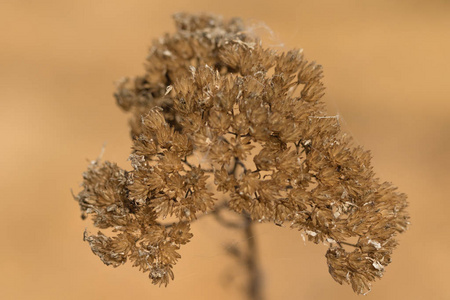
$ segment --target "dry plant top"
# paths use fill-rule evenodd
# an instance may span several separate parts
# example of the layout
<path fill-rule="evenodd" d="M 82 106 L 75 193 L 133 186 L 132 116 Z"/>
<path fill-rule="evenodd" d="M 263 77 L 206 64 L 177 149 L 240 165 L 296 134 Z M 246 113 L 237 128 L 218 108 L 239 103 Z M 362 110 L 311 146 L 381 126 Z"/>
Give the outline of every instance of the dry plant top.
<path fill-rule="evenodd" d="M 326 256 L 330 274 L 339 283 L 350 283 L 356 293 L 368 293 L 372 281 L 382 276 L 397 243 L 395 236 L 407 229 L 408 219 L 406 196 L 396 192 L 396 187 L 375 177 L 369 151 L 353 145 L 349 136 L 340 132 L 338 119 L 327 116 L 321 98 L 324 94 L 322 66 L 306 61 L 299 49 L 281 53 L 263 47 L 259 39 L 245 29 L 240 19 L 223 20 L 209 15 L 176 14 L 174 18 L 177 32 L 154 41 L 146 62 L 145 75 L 121 80 L 115 95 L 118 105 L 131 114 L 132 153 L 129 158 L 133 170 L 127 171 L 110 162 L 93 161 L 84 175 L 83 190 L 77 195 L 83 218 L 91 214 L 95 227 L 112 229 L 117 235 L 110 237 L 98 232 L 95 236 L 85 232 L 85 240 L 105 264 L 116 267 L 128 260 L 148 274 L 154 284 L 166 284 L 174 277 L 172 268 L 180 257 L 177 251 L 192 238 L 190 223 L 200 215 L 225 207 L 240 214 L 247 214 L 252 220 L 290 226 L 304 232 L 310 242 L 330 244 Z M 160 222 L 169 215 L 178 220 L 169 225 Z"/>

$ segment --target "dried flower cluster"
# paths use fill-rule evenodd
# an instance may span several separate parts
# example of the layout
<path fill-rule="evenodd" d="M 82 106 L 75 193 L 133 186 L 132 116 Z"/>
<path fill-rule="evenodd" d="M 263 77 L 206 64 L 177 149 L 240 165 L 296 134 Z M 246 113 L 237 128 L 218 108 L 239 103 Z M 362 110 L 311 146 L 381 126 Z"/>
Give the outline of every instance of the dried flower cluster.
<path fill-rule="evenodd" d="M 397 192 L 390 183 L 380 182 L 371 169 L 369 152 L 352 145 L 351 139 L 340 131 L 338 119 L 326 115 L 324 103 L 320 101 L 324 91 L 321 66 L 305 60 L 301 51 L 295 49 L 282 54 L 262 47 L 260 40 L 247 31 L 239 19 L 224 21 L 214 16 L 177 14 L 175 20 L 177 31 L 154 42 L 147 60 L 145 74 L 132 80 L 122 79 L 115 95 L 118 105 L 123 109 L 132 113 L 131 128 L 132 140 L 131 171 L 122 170 L 115 163 L 95 161 L 84 174 L 83 190 L 77 196 L 84 217 L 91 214 L 95 227 L 112 229 L 117 235 L 109 237 L 100 232 L 96 235 L 85 234 L 85 239 L 105 264 L 117 267 L 129 259 L 144 272 L 148 271 L 153 283 L 166 285 L 174 277 L 172 268 L 180 256 L 176 251 L 191 239 L 190 224 L 198 215 L 213 212 L 218 202 L 225 201 L 226 207 L 238 213 L 247 214 L 254 220 L 284 224 L 303 231 L 311 242 L 330 244 L 326 256 L 331 275 L 339 283 L 350 283 L 357 294 L 369 292 L 372 280 L 382 277 L 385 267 L 390 263 L 396 234 L 406 230 L 408 223 L 406 196 Z M 168 216 L 175 216 L 177 221 L 169 226 L 160 222 Z"/>

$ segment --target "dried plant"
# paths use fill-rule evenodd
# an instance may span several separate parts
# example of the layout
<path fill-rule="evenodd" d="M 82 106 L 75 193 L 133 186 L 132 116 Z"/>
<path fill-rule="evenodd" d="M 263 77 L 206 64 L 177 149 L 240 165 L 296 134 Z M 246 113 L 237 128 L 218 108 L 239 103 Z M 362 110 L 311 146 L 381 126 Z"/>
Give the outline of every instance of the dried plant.
<path fill-rule="evenodd" d="M 253 221 L 272 222 L 278 225 L 284 224 L 304 232 L 310 242 L 330 244 L 326 256 L 330 274 L 339 283 L 349 283 L 358 295 L 370 291 L 372 281 L 382 276 L 397 242 L 394 236 L 406 230 L 408 223 L 406 196 L 397 192 L 393 185 L 376 179 L 370 163 L 370 153 L 353 144 L 349 136 L 341 132 L 337 118 L 326 115 L 323 101 L 322 66 L 306 61 L 299 49 L 281 53 L 263 47 L 259 39 L 245 29 L 240 19 L 225 21 L 215 16 L 175 14 L 176 33 L 155 40 L 147 58 L 145 74 L 131 80 L 127 78 L 120 82 L 115 96 L 119 107 L 131 113 L 132 153 L 129 157 L 133 170 L 127 171 L 110 162 L 93 161 L 84 175 L 83 189 L 76 197 L 84 218 L 91 214 L 94 225 L 101 229 L 111 228 L 117 235 L 110 237 L 99 232 L 95 236 L 85 232 L 85 239 L 104 263 L 116 267 L 129 260 L 149 275 L 154 284 L 166 285 L 174 276 L 172 268 L 180 257 L 177 251 L 192 238 L 189 224 L 200 216 L 209 213 L 228 226 L 241 227 L 251 236 Z M 250 255 L 246 259 L 251 280 L 248 293 L 252 299 L 260 299 L 257 265 L 251 254 L 254 245 L 249 245 Z M 243 216 L 243 225 L 229 222 L 219 214 L 223 209 L 231 210 Z M 168 226 L 160 221 L 170 216 L 177 220 Z"/>

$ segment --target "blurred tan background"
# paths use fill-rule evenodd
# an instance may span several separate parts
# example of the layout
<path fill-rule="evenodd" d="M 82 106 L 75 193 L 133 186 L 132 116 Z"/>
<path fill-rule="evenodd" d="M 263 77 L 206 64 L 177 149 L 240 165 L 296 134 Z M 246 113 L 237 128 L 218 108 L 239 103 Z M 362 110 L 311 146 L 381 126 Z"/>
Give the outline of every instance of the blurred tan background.
<path fill-rule="evenodd" d="M 181 250 L 182 258 L 175 268 L 175 280 L 166 289 L 153 286 L 145 275 L 127 265 L 114 269 L 103 265 L 81 238 L 85 227 L 92 228 L 89 222 L 81 220 L 77 203 L 72 200 L 71 189 L 77 192 L 89 159 L 95 159 L 100 153 L 103 144 L 107 143 L 104 157 L 128 168 L 127 159 L 130 149 L 126 116 L 116 106 L 112 95 L 115 81 L 126 75 L 134 76 L 143 73 L 143 63 L 152 39 L 174 29 L 171 16 L 175 11 L 211 12 L 229 17 L 240 16 L 255 25 L 261 20 L 276 33 L 267 42 L 282 49 L 303 48 L 308 59 L 317 61 L 324 66 L 327 101 L 330 115 L 340 114 L 344 130 L 351 133 L 359 144 L 372 151 L 375 170 L 381 179 L 394 182 L 409 198 L 412 223 L 409 231 L 400 238 L 400 245 L 383 279 L 375 283 L 373 290 L 365 299 L 450 299 L 450 230 L 448 189 L 450 185 L 450 0 L 410 1 L 308 1 L 298 0 L 258 1 L 231 0 L 225 1 L 136 0 L 120 1 L 57 0 L 51 1 L 1 0 L 0 5 L 0 254 L 0 299 L 239 299 L 243 273 L 223 249 L 228 245 L 246 245 L 243 237 L 204 218 L 193 226 L 194 239 Z M 304 243 L 299 232 L 266 224 L 258 226 L 256 235 L 264 276 L 264 290 L 268 299 L 358 299 L 349 286 L 339 286 L 328 273 L 325 257 L 326 246 Z"/>

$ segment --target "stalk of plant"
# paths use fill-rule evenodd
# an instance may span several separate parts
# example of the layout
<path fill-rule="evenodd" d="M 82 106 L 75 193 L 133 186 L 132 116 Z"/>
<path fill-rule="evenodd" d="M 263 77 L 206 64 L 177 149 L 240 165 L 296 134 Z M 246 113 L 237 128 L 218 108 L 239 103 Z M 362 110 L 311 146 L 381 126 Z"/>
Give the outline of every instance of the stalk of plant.
<path fill-rule="evenodd" d="M 83 219 L 91 215 L 94 225 L 101 229 L 111 228 L 116 235 L 108 237 L 100 231 L 96 234 L 84 233 L 92 250 L 105 264 L 117 267 L 129 260 L 149 276 L 154 284 L 167 285 L 174 278 L 173 267 L 180 257 L 177 251 L 192 238 L 189 224 L 207 213 L 225 226 L 242 230 L 247 237 L 248 254 L 241 258 L 247 269 L 249 280 L 247 292 L 248 299 L 263 299 L 253 229 L 255 221 L 285 225 L 303 232 L 311 242 L 329 244 L 326 258 L 331 276 L 339 283 L 349 283 L 357 294 L 364 294 L 371 290 L 371 282 L 382 277 L 397 243 L 396 235 L 406 230 L 409 223 L 405 194 L 399 193 L 391 183 L 379 181 L 372 170 L 370 152 L 352 144 L 351 137 L 341 131 L 338 120 L 327 115 L 321 99 L 324 93 L 322 66 L 305 60 L 302 51 L 277 52 L 263 46 L 260 40 L 247 30 L 240 19 L 223 20 L 211 15 L 175 14 L 177 32 L 154 41 L 146 61 L 145 74 L 132 79 L 126 78 L 120 81 L 115 96 L 118 105 L 132 116 L 130 122 L 132 142 L 131 169 L 126 171 L 111 162 L 93 161 L 83 175 L 83 190 L 75 197 L 81 207 Z M 226 209 L 242 215 L 242 224 L 229 221 L 221 214 Z M 168 216 L 177 220 L 170 224 L 162 222 Z"/>

